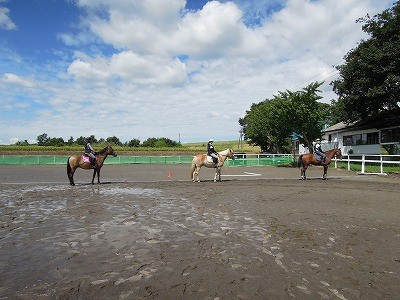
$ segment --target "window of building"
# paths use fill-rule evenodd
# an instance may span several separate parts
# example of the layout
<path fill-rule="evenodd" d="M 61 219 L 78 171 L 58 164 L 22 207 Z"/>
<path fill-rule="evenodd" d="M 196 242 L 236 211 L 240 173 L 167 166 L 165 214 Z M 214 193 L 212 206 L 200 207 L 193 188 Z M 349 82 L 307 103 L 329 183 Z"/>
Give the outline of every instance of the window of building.
<path fill-rule="evenodd" d="M 379 132 L 375 132 L 371 133 L 368 133 L 367 136 L 367 144 L 379 144 Z"/>
<path fill-rule="evenodd" d="M 349 136 L 344 136 L 343 139 L 343 145 L 346 146 L 352 146 L 352 137 L 351 135 Z"/>
<path fill-rule="evenodd" d="M 371 133 L 359 134 L 344 136 L 343 139 L 343 145 L 346 146 L 367 145 L 375 144 L 379 144 L 379 132 L 373 132 Z"/>
<path fill-rule="evenodd" d="M 381 142 L 384 143 L 396 143 L 400 142 L 400 128 L 394 128 L 390 129 L 386 129 L 381 131 Z"/>

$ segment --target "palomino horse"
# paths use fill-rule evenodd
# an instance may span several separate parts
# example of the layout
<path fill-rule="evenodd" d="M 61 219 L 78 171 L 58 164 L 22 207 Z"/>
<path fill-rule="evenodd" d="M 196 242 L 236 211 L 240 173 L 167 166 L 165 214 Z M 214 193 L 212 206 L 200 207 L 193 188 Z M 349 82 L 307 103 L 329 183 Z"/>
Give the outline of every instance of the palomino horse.
<path fill-rule="evenodd" d="M 90 164 L 89 160 L 84 161 L 83 155 L 73 155 L 68 158 L 67 165 L 67 174 L 71 185 L 74 186 L 75 184 L 73 178 L 74 173 L 77 168 L 88 169 L 92 169 L 91 162 Z M 94 179 L 97 173 L 98 184 L 100 182 L 100 171 L 102 167 L 104 162 L 108 155 L 117 156 L 111 146 L 107 146 L 95 154 L 96 160 L 94 171 L 93 173 L 92 184 L 94 184 Z"/>
<path fill-rule="evenodd" d="M 204 166 L 208 168 L 214 168 L 214 163 L 211 157 L 207 157 L 207 154 L 199 154 L 193 157 L 190 174 L 193 182 L 195 181 L 200 182 L 199 175 L 198 175 L 201 167 Z M 228 157 L 232 159 L 234 159 L 234 154 L 232 150 L 231 149 L 227 149 L 218 153 L 219 158 L 218 161 L 218 165 L 215 169 L 215 173 L 214 182 L 216 182 L 218 177 L 218 181 L 221 181 L 221 169 L 225 161 Z"/>
<path fill-rule="evenodd" d="M 304 180 L 306 179 L 306 171 L 308 167 L 310 164 L 317 165 L 323 165 L 324 170 L 323 179 L 327 179 L 327 173 L 328 167 L 331 162 L 332 158 L 335 156 L 341 159 L 342 155 L 342 154 L 340 149 L 333 149 L 326 152 L 325 153 L 326 157 L 324 165 L 321 160 L 316 160 L 314 154 L 304 154 L 299 156 L 298 161 L 298 167 L 301 167 L 301 179 Z"/>

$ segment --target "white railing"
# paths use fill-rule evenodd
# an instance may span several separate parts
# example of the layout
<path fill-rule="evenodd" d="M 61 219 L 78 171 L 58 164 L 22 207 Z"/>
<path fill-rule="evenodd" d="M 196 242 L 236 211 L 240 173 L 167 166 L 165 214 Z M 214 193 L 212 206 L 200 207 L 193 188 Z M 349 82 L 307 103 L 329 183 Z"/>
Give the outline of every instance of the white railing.
<path fill-rule="evenodd" d="M 343 155 L 341 159 L 335 159 L 335 168 L 337 168 L 337 162 L 342 161 L 347 162 L 347 167 L 350 171 L 350 163 L 361 163 L 361 170 L 360 174 L 384 174 L 384 164 L 398 165 L 400 168 L 400 155 L 384 155 L 358 154 L 353 155 Z M 376 173 L 366 172 L 366 168 L 365 168 L 367 164 L 372 165 L 380 165 L 380 172 Z"/>

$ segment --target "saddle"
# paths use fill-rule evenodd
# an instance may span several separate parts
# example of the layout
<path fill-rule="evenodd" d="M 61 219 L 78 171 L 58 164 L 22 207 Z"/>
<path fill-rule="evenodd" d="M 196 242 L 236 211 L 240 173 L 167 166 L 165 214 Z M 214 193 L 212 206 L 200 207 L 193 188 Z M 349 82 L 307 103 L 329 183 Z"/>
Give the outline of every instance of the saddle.
<path fill-rule="evenodd" d="M 91 157 L 84 153 L 83 155 L 82 153 L 82 159 L 84 163 L 88 163 L 92 165 L 94 165 L 94 164 L 96 160 L 97 159 L 92 159 L 94 160 L 92 164 Z"/>
<path fill-rule="evenodd" d="M 319 155 L 314 153 L 314 157 L 315 161 L 317 161 L 321 163 L 321 165 L 324 165 L 323 161 L 323 157 Z"/>
<path fill-rule="evenodd" d="M 209 155 L 208 154 L 206 159 L 208 163 L 217 163 L 219 161 L 216 161 L 214 162 L 215 157 L 214 159 L 213 157 Z"/>
<path fill-rule="evenodd" d="M 84 163 L 92 163 L 90 161 L 90 157 L 88 155 L 84 154 L 82 154 L 82 159 Z"/>

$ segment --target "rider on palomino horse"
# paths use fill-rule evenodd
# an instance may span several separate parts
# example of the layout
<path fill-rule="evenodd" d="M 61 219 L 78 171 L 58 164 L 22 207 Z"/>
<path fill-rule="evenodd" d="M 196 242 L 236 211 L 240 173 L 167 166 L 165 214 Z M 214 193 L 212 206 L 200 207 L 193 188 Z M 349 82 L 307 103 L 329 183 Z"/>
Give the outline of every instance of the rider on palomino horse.
<path fill-rule="evenodd" d="M 325 163 L 326 155 L 324 151 L 322 151 L 321 146 L 321 141 L 320 139 L 316 139 L 316 142 L 314 146 L 314 155 L 315 155 L 317 160 L 320 160 L 322 165 L 326 164 Z"/>
<path fill-rule="evenodd" d="M 210 139 L 207 145 L 207 151 L 208 149 L 207 155 L 211 156 L 213 160 L 214 164 L 214 168 L 217 168 L 218 166 L 218 158 L 219 160 L 218 154 L 213 145 L 213 141 L 214 140 Z"/>
<path fill-rule="evenodd" d="M 91 140 L 90 138 L 86 138 L 85 143 L 85 154 L 88 156 L 91 163 L 93 170 L 95 167 L 95 162 L 96 158 L 95 155 L 96 153 L 90 144 Z"/>

